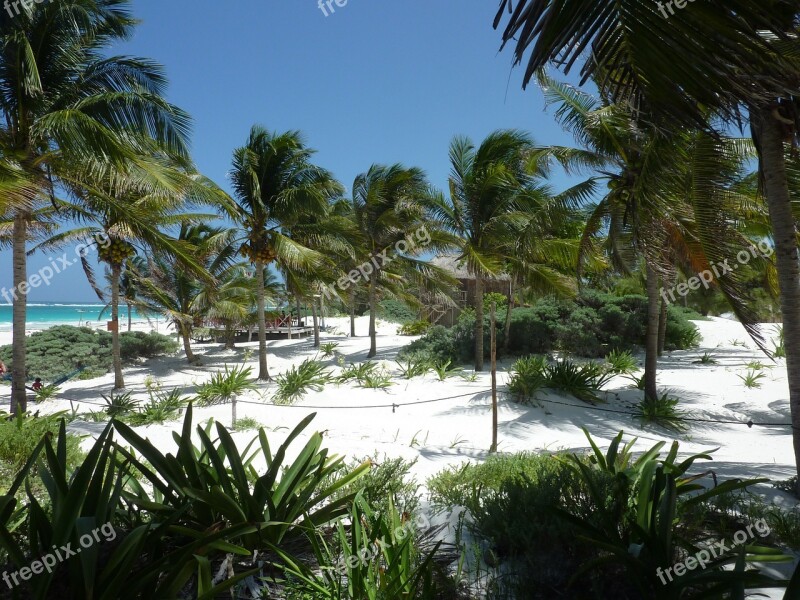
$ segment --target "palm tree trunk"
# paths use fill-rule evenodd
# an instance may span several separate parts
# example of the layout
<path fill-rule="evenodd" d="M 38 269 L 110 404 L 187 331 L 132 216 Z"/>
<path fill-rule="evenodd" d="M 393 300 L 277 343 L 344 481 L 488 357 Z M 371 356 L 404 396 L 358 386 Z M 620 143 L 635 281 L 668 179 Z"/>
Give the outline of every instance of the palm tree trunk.
<path fill-rule="evenodd" d="M 509 286 L 509 293 L 507 309 L 504 326 L 504 336 L 502 349 L 504 355 L 508 353 L 510 345 L 511 316 L 514 300 L 514 281 L 512 277 Z"/>
<path fill-rule="evenodd" d="M 798 258 L 797 233 L 792 208 L 785 159 L 785 147 L 782 127 L 773 114 L 773 106 L 767 106 L 755 111 L 755 130 L 760 132 L 761 162 L 764 178 L 765 190 L 774 239 L 778 280 L 779 284 L 788 377 L 791 418 L 793 427 L 793 443 L 796 467 L 800 476 L 800 262 Z M 800 493 L 800 477 L 798 477 L 798 493 Z"/>
<path fill-rule="evenodd" d="M 125 388 L 122 370 L 121 355 L 119 324 L 119 297 L 121 269 L 121 265 L 114 263 L 111 266 L 111 320 L 114 325 L 112 332 L 112 355 L 115 381 L 114 386 L 114 390 L 120 390 Z"/>
<path fill-rule="evenodd" d="M 476 274 L 475 285 L 475 314 L 476 318 L 475 329 L 475 372 L 483 371 L 484 365 L 484 314 L 483 299 L 484 295 L 483 282 L 482 278 L 480 274 Z"/>
<path fill-rule="evenodd" d="M 350 309 L 350 338 L 356 338 L 355 323 L 356 297 L 354 291 L 351 291 L 350 298 L 351 298 Z"/>
<path fill-rule="evenodd" d="M 312 314 L 313 318 L 314 338 L 314 348 L 320 348 L 320 339 L 319 320 L 317 308 L 317 299 L 312 296 Z"/>
<path fill-rule="evenodd" d="M 27 376 L 26 369 L 26 336 L 27 290 L 27 258 L 26 251 L 27 229 L 27 213 L 19 212 L 14 216 L 13 231 L 13 320 L 12 380 L 11 413 L 15 415 L 26 412 L 27 408 L 27 395 L 25 385 Z"/>
<path fill-rule="evenodd" d="M 377 309 L 376 294 L 376 282 L 377 274 L 373 274 L 370 278 L 369 285 L 369 323 L 370 349 L 367 358 L 371 358 L 377 355 L 376 328 L 376 313 Z"/>
<path fill-rule="evenodd" d="M 181 325 L 180 332 L 182 339 L 186 357 L 188 363 L 193 365 L 196 361 L 196 358 L 192 351 L 191 346 L 191 340 L 189 330 L 185 325 Z"/>
<path fill-rule="evenodd" d="M 132 329 L 132 308 L 130 303 L 128 303 L 127 306 L 128 327 L 127 329 L 129 333 Z"/>
<path fill-rule="evenodd" d="M 667 310 L 667 302 L 662 298 L 659 320 L 658 341 L 658 351 L 657 353 L 658 357 L 663 356 L 665 346 L 667 322 L 668 315 Z"/>
<path fill-rule="evenodd" d="M 266 330 L 265 303 L 264 262 L 258 259 L 255 264 L 256 269 L 257 289 L 258 332 L 259 346 L 259 371 L 258 380 L 267 381 L 271 379 L 269 375 L 267 361 Z"/>
<path fill-rule="evenodd" d="M 645 358 L 645 401 L 652 402 L 656 401 L 658 397 L 657 390 L 657 374 L 658 342 L 660 307 L 659 284 L 659 275 L 648 262 L 646 266 L 646 272 L 647 276 L 646 285 L 648 301 Z"/>

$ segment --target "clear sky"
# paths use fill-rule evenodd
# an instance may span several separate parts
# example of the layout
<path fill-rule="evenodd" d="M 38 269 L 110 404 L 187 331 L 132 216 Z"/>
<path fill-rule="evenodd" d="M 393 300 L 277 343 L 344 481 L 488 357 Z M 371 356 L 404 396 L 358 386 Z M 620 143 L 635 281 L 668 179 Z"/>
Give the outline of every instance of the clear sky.
<path fill-rule="evenodd" d="M 376 163 L 402 163 L 423 168 L 434 185 L 446 189 L 448 170 L 448 145 L 454 134 L 471 136 L 477 143 L 491 131 L 501 128 L 527 129 L 540 144 L 572 143 L 545 111 L 541 92 L 534 87 L 521 91 L 522 69 L 511 69 L 511 50 L 499 53 L 500 33 L 491 28 L 498 2 L 488 0 L 349 0 L 326 17 L 315 0 L 132 0 L 133 12 L 142 22 L 131 41 L 114 50 L 114 54 L 131 54 L 151 58 L 164 65 L 170 80 L 168 99 L 193 115 L 193 155 L 199 170 L 227 189 L 232 150 L 245 142 L 251 125 L 258 123 L 272 130 L 301 129 L 311 147 L 317 149 L 316 162 L 333 172 L 349 190 L 355 176 Z M 87 301 L 96 299 L 77 264 L 45 286 L 31 291 L 29 301 Z M 29 276 L 49 261 L 39 254 L 30 259 Z M 0 269 L 0 288 L 11 288 L 11 268 Z M 2 264 L 11 265 L 9 251 L 0 252 Z M 557 175 L 553 183 L 564 188 L 567 180 Z"/>

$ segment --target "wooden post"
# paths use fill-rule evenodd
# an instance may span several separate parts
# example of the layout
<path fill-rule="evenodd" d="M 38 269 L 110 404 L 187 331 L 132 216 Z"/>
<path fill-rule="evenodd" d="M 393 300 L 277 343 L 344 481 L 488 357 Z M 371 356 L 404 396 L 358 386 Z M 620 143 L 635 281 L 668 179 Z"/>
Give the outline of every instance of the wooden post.
<path fill-rule="evenodd" d="M 491 302 L 490 325 L 490 339 L 491 373 L 492 395 L 492 444 L 490 450 L 491 454 L 497 452 L 498 440 L 498 410 L 497 399 L 496 356 L 496 302 Z"/>

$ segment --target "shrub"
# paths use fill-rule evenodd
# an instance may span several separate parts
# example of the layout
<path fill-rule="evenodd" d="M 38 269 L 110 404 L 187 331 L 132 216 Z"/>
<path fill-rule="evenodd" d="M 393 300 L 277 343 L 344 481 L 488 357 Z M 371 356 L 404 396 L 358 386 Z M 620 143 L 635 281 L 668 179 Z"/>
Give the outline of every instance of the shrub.
<path fill-rule="evenodd" d="M 670 397 L 667 391 L 663 395 L 655 399 L 645 399 L 634 409 L 634 417 L 645 423 L 649 423 L 658 425 L 666 429 L 681 433 L 685 432 L 690 428 L 683 420 L 687 415 L 684 411 L 679 408 L 679 398 Z"/>
<path fill-rule="evenodd" d="M 547 354 L 556 350 L 581 357 L 600 358 L 614 350 L 619 351 L 631 350 L 645 343 L 647 303 L 645 296 L 617 296 L 589 292 L 573 301 L 548 298 L 538 301 L 532 308 L 512 309 L 508 348 L 511 352 L 519 355 L 534 354 Z M 401 357 L 418 356 L 435 361 L 452 360 L 455 364 L 472 360 L 474 349 L 474 312 L 465 309 L 454 328 L 446 329 L 436 326 L 432 327 L 425 336 L 401 350 Z M 665 343 L 667 349 L 686 349 L 699 344 L 699 332 L 682 311 L 670 306 Z M 488 357 L 489 351 L 489 320 L 486 316 L 484 347 Z M 497 327 L 497 346 L 503 346 L 505 333 L 502 326 Z M 498 324 L 502 324 L 505 318 L 505 309 L 497 314 Z"/>
<path fill-rule="evenodd" d="M 321 391 L 327 383 L 331 381 L 330 371 L 326 370 L 323 364 L 319 361 L 306 359 L 297 367 L 293 366 L 287 371 L 276 378 L 278 389 L 273 400 L 277 404 L 291 404 L 303 398 L 309 390 L 314 391 Z"/>
<path fill-rule="evenodd" d="M 385 389 L 395 385 L 390 374 L 384 371 L 377 371 L 370 374 L 366 375 L 360 383 L 360 387 L 371 389 Z"/>
<path fill-rule="evenodd" d="M 337 349 L 339 344 L 335 342 L 328 342 L 321 344 L 320 349 L 324 358 L 328 358 L 336 355 Z"/>
<path fill-rule="evenodd" d="M 623 375 L 629 375 L 639 370 L 639 363 L 630 351 L 620 351 L 614 350 L 606 356 L 606 361 L 609 366 L 609 371 L 614 374 Z"/>
<path fill-rule="evenodd" d="M 294 560 L 281 549 L 275 550 L 284 560 L 288 595 L 291 599 L 338 600 L 345 598 L 438 600 L 452 595 L 456 585 L 435 560 L 441 546 L 441 541 L 426 545 L 419 534 L 415 523 L 408 521 L 407 516 L 392 506 L 386 511 L 373 511 L 361 495 L 353 503 L 348 519 L 352 525 L 348 531 L 341 522 L 336 527 L 333 543 L 329 543 L 323 531 L 315 529 L 311 534 L 316 563 L 313 567 Z"/>
<path fill-rule="evenodd" d="M 150 358 L 162 355 L 168 355 L 173 354 L 177 351 L 179 347 L 177 343 L 173 338 L 153 332 L 148 333 L 137 331 L 132 332 L 124 332 L 120 334 L 120 353 L 123 360 L 128 361 L 140 358 Z"/>
<path fill-rule="evenodd" d="M 416 357 L 406 358 L 405 362 L 397 361 L 396 362 L 400 370 L 401 376 L 406 379 L 411 379 L 418 376 L 423 376 L 431 370 L 431 364 L 423 358 Z"/>
<path fill-rule="evenodd" d="M 402 324 L 411 322 L 417 319 L 417 312 L 408 307 L 405 303 L 395 299 L 384 299 L 378 303 L 377 316 L 382 319 L 389 322 Z M 364 314 L 369 315 L 368 312 Z"/>
<path fill-rule="evenodd" d="M 569 360 L 562 360 L 550 365 L 546 372 L 546 387 L 568 394 L 587 403 L 593 403 L 600 400 L 598 393 L 609 380 L 611 375 L 604 365 L 592 362 L 579 365 Z"/>
<path fill-rule="evenodd" d="M 448 361 L 438 362 L 433 364 L 432 369 L 436 374 L 439 381 L 444 381 L 449 377 L 461 374 L 464 370 L 458 366 L 452 366 L 452 360 L 446 360 Z"/>
<path fill-rule="evenodd" d="M 353 461 L 342 467 L 333 477 L 337 479 L 346 476 L 354 470 L 360 468 L 365 464 L 370 464 L 369 468 L 358 481 L 342 488 L 332 499 L 336 499 L 361 492 L 372 508 L 381 511 L 388 510 L 391 503 L 401 511 L 414 515 L 419 511 L 419 498 L 418 494 L 420 486 L 411 473 L 418 459 L 408 460 L 401 458 L 391 458 L 385 455 L 381 457 L 376 451 L 372 456 Z"/>
<path fill-rule="evenodd" d="M 256 384 L 250 381 L 252 367 L 235 367 L 230 370 L 226 364 L 225 371 L 212 374 L 207 382 L 199 386 L 196 396 L 198 405 L 205 406 L 224 404 L 232 401 L 235 397 L 257 388 Z"/>
<path fill-rule="evenodd" d="M 107 406 L 104 412 L 111 418 L 118 418 L 128 415 L 136 409 L 137 405 L 136 401 L 132 398 L 132 394 L 128 392 L 121 394 L 116 394 L 112 391 L 109 395 L 101 394 L 102 399 L 104 400 Z"/>
<path fill-rule="evenodd" d="M 496 292 L 486 292 L 483 299 L 484 309 L 487 313 L 491 310 L 491 303 L 494 302 L 498 313 L 507 309 L 508 305 L 508 297 L 504 294 Z"/>
<path fill-rule="evenodd" d="M 5 471 L 4 475 L 15 475 L 23 467 L 37 445 L 46 434 L 57 434 L 60 422 L 65 413 L 55 413 L 45 416 L 18 415 L 12 419 L 0 418 L 0 469 Z M 74 466 L 79 460 L 81 456 L 79 449 L 79 436 L 69 435 L 67 439 L 67 450 L 70 457 L 69 462 Z"/>
<path fill-rule="evenodd" d="M 27 338 L 27 369 L 29 379 L 40 377 L 46 382 L 55 380 L 82 368 L 81 380 L 104 375 L 112 366 L 111 333 L 103 331 L 97 331 L 87 327 L 76 327 L 63 325 L 50 328 L 33 334 Z M 172 354 L 178 349 L 177 343 L 171 338 L 157 333 L 125 332 L 120 334 L 121 346 L 121 355 L 124 361 L 131 361 L 141 357 L 149 358 L 164 354 Z M 12 346 L 0 347 L 0 359 L 10 366 L 12 362 Z"/>
<path fill-rule="evenodd" d="M 363 385 L 369 377 L 376 375 L 377 363 L 369 361 L 362 363 L 356 363 L 346 366 L 339 376 L 335 378 L 335 382 L 340 385 L 355 380 L 359 385 Z"/>
<path fill-rule="evenodd" d="M 548 361 L 546 357 L 542 356 L 530 356 L 530 357 L 519 359 L 513 365 L 511 371 L 511 377 L 508 386 L 510 391 L 518 402 L 524 403 L 529 400 L 534 399 L 536 394 L 547 385 L 547 377 Z"/>
<path fill-rule="evenodd" d="M 161 424 L 178 419 L 183 409 L 187 406 L 188 402 L 182 395 L 182 390 L 178 389 L 174 389 L 169 392 L 150 392 L 150 401 L 139 409 L 139 410 L 128 417 L 129 422 L 136 426 L 142 426 L 156 423 Z"/>
<path fill-rule="evenodd" d="M 397 331 L 398 335 L 407 336 L 417 336 L 422 335 L 431 328 L 431 324 L 426 319 L 403 324 Z"/>
<path fill-rule="evenodd" d="M 492 455 L 483 464 L 470 464 L 446 469 L 427 481 L 432 501 L 437 505 L 448 508 L 465 507 L 469 516 L 466 524 L 479 538 L 488 541 L 493 559 L 505 563 L 503 578 L 493 583 L 506 594 L 498 597 L 525 598 L 551 598 L 563 595 L 572 575 L 577 572 L 584 561 L 595 557 L 592 548 L 577 537 L 573 528 L 567 521 L 555 518 L 552 508 L 563 507 L 573 514 L 588 517 L 603 508 L 589 502 L 586 486 L 557 455 L 521 453 L 510 455 Z M 611 478 L 599 473 L 594 479 L 595 485 L 607 490 Z M 615 597 L 588 593 L 587 597 Z"/>

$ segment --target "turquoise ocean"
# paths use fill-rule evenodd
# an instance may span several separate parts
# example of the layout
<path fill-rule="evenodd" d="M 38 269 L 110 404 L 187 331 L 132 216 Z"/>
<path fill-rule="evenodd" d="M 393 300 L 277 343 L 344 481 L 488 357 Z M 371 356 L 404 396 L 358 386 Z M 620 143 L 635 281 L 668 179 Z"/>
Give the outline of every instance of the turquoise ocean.
<path fill-rule="evenodd" d="M 110 309 L 105 310 L 101 319 L 100 317 L 105 305 L 88 303 L 30 303 L 27 308 L 27 329 L 42 329 L 61 324 L 77 325 L 85 323 L 93 327 L 103 324 L 110 319 Z M 0 331 L 10 331 L 12 327 L 12 306 L 7 304 L 0 304 Z M 120 321 L 127 321 L 127 306 L 120 306 Z M 134 308 L 133 319 L 138 318 Z"/>

